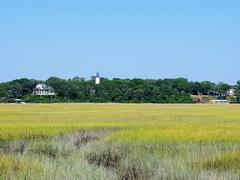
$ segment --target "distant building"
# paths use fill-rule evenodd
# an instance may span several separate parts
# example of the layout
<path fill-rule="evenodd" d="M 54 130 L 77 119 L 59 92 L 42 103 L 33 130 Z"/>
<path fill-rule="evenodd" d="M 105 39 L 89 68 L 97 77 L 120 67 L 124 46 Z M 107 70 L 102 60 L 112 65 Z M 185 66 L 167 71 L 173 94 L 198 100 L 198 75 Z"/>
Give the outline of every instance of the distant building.
<path fill-rule="evenodd" d="M 15 103 L 18 104 L 22 103 L 22 100 L 20 99 L 15 99 Z"/>
<path fill-rule="evenodd" d="M 211 104 L 229 104 L 231 103 L 227 100 L 211 100 L 211 102 L 210 100 Z"/>
<path fill-rule="evenodd" d="M 14 100 L 16 104 L 25 104 L 25 102 L 24 102 L 20 99 L 16 99 Z"/>
<path fill-rule="evenodd" d="M 48 86 L 45 84 L 40 84 L 36 85 L 36 87 L 34 91 L 34 94 L 38 96 L 54 96 L 55 94 L 54 89 L 52 87 Z"/>
<path fill-rule="evenodd" d="M 100 77 L 99 73 L 97 73 L 95 79 L 95 84 L 98 84 L 96 85 L 100 84 Z"/>
<path fill-rule="evenodd" d="M 227 91 L 227 95 L 230 96 L 235 96 L 236 94 L 236 89 L 232 89 L 234 88 L 230 89 Z"/>

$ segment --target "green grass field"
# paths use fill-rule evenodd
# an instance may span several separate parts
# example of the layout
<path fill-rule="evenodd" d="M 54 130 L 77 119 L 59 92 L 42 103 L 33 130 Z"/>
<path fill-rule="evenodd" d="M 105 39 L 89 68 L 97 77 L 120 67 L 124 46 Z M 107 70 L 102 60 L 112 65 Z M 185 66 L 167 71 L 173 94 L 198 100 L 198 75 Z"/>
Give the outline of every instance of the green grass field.
<path fill-rule="evenodd" d="M 8 104 L 0 106 L 0 179 L 126 179 L 240 179 L 240 105 L 225 105 L 221 106 L 209 105 L 178 105 L 134 104 L 54 104 L 50 105 L 30 104 L 21 105 Z"/>

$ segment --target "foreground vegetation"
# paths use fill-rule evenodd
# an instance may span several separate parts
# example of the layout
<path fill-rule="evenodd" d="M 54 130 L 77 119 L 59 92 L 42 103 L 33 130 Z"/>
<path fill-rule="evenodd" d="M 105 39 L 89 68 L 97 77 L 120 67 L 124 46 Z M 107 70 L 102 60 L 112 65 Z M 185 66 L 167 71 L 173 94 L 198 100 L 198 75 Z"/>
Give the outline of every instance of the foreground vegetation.
<path fill-rule="evenodd" d="M 0 179 L 126 179 L 240 179 L 240 106 L 236 105 L 213 106 L 209 105 L 160 105 L 144 104 L 140 105 L 124 104 L 60 104 L 44 105 L 28 104 L 22 105 L 6 104 L 0 106 Z"/>

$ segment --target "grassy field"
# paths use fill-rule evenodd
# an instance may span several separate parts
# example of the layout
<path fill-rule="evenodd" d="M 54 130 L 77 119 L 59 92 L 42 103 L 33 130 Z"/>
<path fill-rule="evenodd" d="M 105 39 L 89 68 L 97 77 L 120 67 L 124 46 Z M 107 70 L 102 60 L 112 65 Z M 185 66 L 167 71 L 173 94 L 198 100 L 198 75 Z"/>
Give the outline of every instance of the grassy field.
<path fill-rule="evenodd" d="M 8 104 L 0 106 L 0 179 L 125 179 L 227 179 L 240 179 L 240 105 L 225 105 L 221 106 L 209 105 L 191 105 L 123 104 L 55 104 L 49 105 L 27 104 L 23 105 Z"/>

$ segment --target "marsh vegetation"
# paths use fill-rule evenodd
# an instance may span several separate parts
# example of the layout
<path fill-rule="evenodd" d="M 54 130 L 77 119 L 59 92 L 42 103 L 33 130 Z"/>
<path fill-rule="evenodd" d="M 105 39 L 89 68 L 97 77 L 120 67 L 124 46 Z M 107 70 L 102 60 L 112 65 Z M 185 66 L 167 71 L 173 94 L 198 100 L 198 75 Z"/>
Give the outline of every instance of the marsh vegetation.
<path fill-rule="evenodd" d="M 240 106 L 236 105 L 213 106 L 207 105 L 159 105 L 143 104 L 139 105 L 125 104 L 66 104 L 38 105 L 34 104 L 16 105 L 0 105 L 0 179 L 99 179 L 134 180 L 157 179 L 240 179 Z"/>

